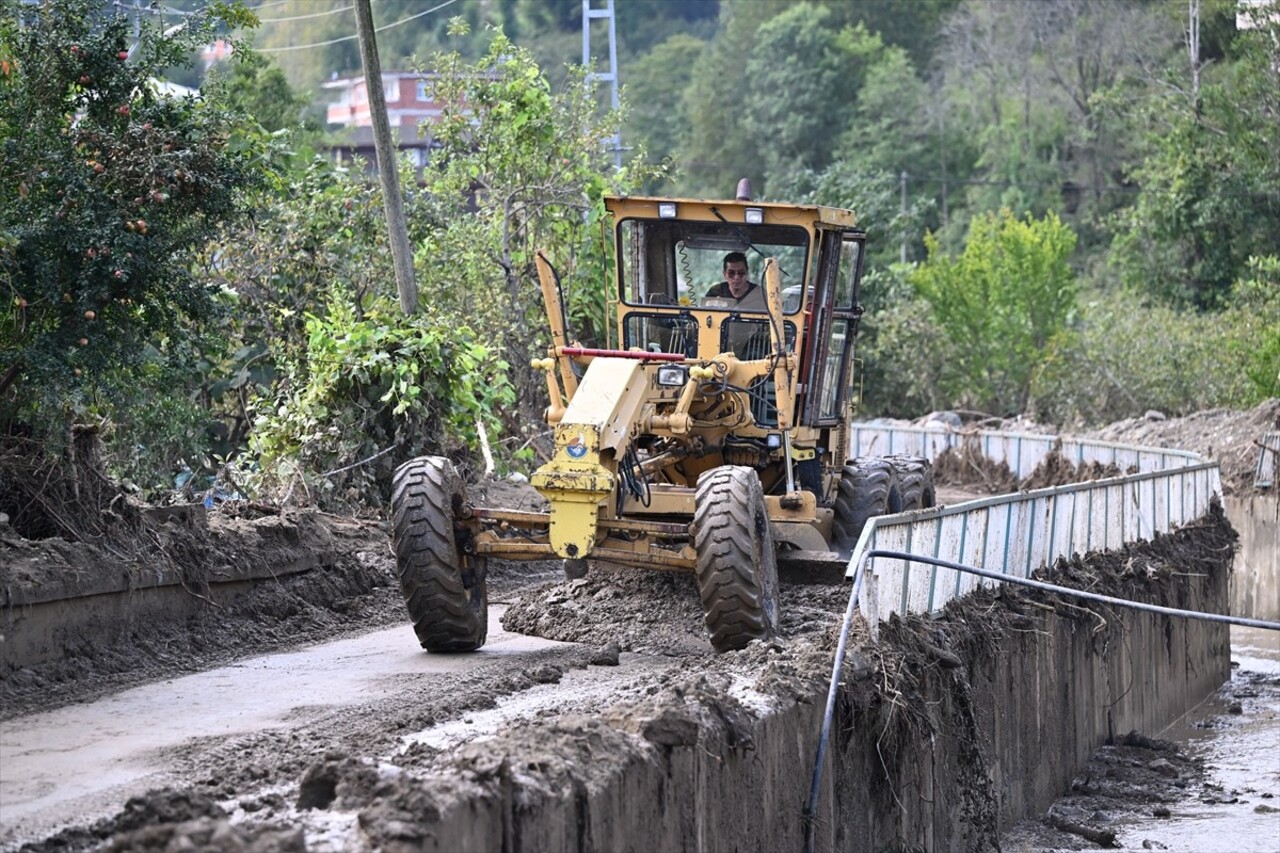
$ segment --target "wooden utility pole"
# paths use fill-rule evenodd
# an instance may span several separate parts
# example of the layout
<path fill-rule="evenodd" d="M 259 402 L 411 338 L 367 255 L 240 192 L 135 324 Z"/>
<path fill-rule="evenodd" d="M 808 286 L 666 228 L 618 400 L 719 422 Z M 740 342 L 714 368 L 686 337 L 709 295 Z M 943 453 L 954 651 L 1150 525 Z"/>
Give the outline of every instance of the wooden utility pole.
<path fill-rule="evenodd" d="M 378 169 L 381 183 L 394 269 L 401 307 L 406 315 L 416 312 L 418 297 L 398 178 L 398 163 L 392 142 L 370 5 L 370 0 L 354 0 L 358 38 L 365 80 Z"/>

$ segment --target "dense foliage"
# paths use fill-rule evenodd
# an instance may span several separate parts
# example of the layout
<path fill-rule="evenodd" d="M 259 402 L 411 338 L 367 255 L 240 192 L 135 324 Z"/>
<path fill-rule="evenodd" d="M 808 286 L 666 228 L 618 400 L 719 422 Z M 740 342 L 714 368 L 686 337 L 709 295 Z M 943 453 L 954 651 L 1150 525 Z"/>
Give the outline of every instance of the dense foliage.
<path fill-rule="evenodd" d="M 544 248 L 558 270 L 572 329 L 587 340 L 603 335 L 605 258 L 599 242 L 603 192 L 627 190 L 644 168 L 611 173 L 607 141 L 616 131 L 618 116 L 600 113 L 580 73 L 554 88 L 528 53 L 499 34 L 491 34 L 491 47 L 474 63 L 455 52 L 433 56 L 433 85 L 444 110 L 436 130 L 437 152 L 421 169 L 399 164 L 422 312 L 408 318 L 398 315 L 381 203 L 366 175 L 316 159 L 280 189 L 262 194 L 254 221 L 221 237 L 215 251 L 228 262 L 217 273 L 238 297 L 238 315 L 247 344 L 231 367 L 251 388 L 229 397 L 226 416 L 251 428 L 254 468 L 237 477 L 255 491 L 310 496 L 314 501 L 379 501 L 395 465 L 421 453 L 447 453 L 468 467 L 488 435 L 499 464 L 507 464 L 542 426 L 538 419 L 545 390 L 530 378 L 529 360 L 546 342 L 546 322 L 534 267 L 534 252 Z M 466 23 L 458 20 L 453 31 L 465 36 Z"/>
<path fill-rule="evenodd" d="M 163 69 L 181 61 L 220 28 L 245 23 L 239 12 L 214 4 L 170 37 L 146 26 L 136 43 L 128 19 L 104 14 L 93 0 L 63 0 L 38 7 L 24 7 L 20 25 L 17 2 L 7 2 L 0 24 L 0 273 L 5 309 L 0 318 L 0 420 L 10 425 L 18 418 L 37 431 L 57 434 L 66 417 L 84 416 L 94 399 L 124 391 L 190 354 L 185 345 L 218 311 L 217 291 L 191 273 L 190 259 L 221 221 L 237 216 L 239 192 L 254 182 L 256 149 L 237 129 L 237 116 L 221 107 L 215 94 L 202 98 L 168 95 L 158 83 Z"/>
<path fill-rule="evenodd" d="M 934 319 L 950 345 L 952 356 L 943 366 L 940 382 L 947 397 L 969 408 L 998 412 L 1024 412 L 1037 366 L 1051 351 L 1075 306 L 1076 284 L 1066 261 L 1074 247 L 1076 236 L 1052 214 L 1041 220 L 1016 220 L 1006 211 L 973 220 L 963 253 L 956 259 L 940 256 L 936 239 L 927 240 L 931 258 L 911 275 L 914 286 L 932 310 Z"/>
<path fill-rule="evenodd" d="M 487 438 L 500 466 L 530 461 L 546 391 L 527 363 L 547 342 L 534 253 L 543 249 L 556 268 L 572 335 L 591 345 L 609 343 L 609 257 L 601 198 L 607 191 L 726 196 L 745 175 L 762 197 L 854 208 L 870 236 L 864 331 L 864 413 L 906 416 L 949 406 L 1068 422 L 1101 422 L 1158 408 L 1176 415 L 1207 406 L 1246 406 L 1280 391 L 1280 13 L 1237 14 L 1235 0 L 910 0 L 662 0 L 617 0 L 618 68 L 625 108 L 611 113 L 581 67 L 581 0 L 519 0 L 429 8 L 408 0 L 373 4 L 383 68 L 428 71 L 444 111 L 430 129 L 436 147 L 426 163 L 398 163 L 423 310 L 409 318 L 398 313 L 380 192 L 362 164 L 336 163 L 316 123 L 323 81 L 360 73 L 352 13 L 346 0 L 247 0 L 250 8 L 177 0 L 138 20 L 99 0 L 0 1 L 0 413 L 5 429 L 56 444 L 72 422 L 102 422 L 114 473 L 148 489 L 172 485 L 175 469 L 193 468 L 201 490 L 223 476 L 222 488 L 325 504 L 378 502 L 394 464 L 418 452 L 445 453 L 470 466 Z M 201 45 L 228 33 L 258 46 L 206 71 L 193 61 Z M 198 98 L 165 94 L 162 78 L 201 86 Z M 604 28 L 593 31 L 597 69 L 606 57 Z M 625 163 L 614 169 L 613 138 L 620 131 Z"/>

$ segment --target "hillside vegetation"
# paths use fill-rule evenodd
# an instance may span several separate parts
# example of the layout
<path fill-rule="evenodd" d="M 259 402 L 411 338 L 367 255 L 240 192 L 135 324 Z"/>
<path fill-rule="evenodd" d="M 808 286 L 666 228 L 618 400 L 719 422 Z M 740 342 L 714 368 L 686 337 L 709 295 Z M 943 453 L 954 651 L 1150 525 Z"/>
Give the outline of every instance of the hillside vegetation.
<path fill-rule="evenodd" d="M 468 466 L 486 438 L 501 467 L 524 467 L 540 452 L 544 388 L 527 364 L 548 342 L 532 259 L 542 248 L 560 273 L 575 338 L 604 345 L 612 323 L 604 287 L 612 262 L 601 238 L 604 193 L 641 191 L 724 198 L 745 175 L 762 198 L 854 208 L 873 247 L 865 283 L 863 411 L 903 417 L 945 407 L 1086 426 L 1160 410 L 1176 416 L 1211 407 L 1249 408 L 1280 393 L 1280 15 L 1263 7 L 1249 18 L 1226 0 L 965 0 L 750 2 L 616 0 L 622 109 L 610 113 L 582 74 L 579 0 L 462 1 L 429 13 L 417 1 L 382 0 L 373 6 L 383 67 L 431 70 L 446 111 L 431 131 L 439 146 L 423 168 L 400 164 L 422 309 L 410 317 L 399 311 L 377 182 L 324 156 L 332 136 L 317 123 L 322 81 L 359 71 L 352 13 L 338 0 L 273 0 L 248 6 L 184 2 L 138 21 L 97 0 L 0 1 L 0 425 L 0 512 L 31 506 L 52 469 L 87 461 L 143 495 L 240 496 L 349 509 L 381 504 L 391 469 L 417 453 L 446 453 Z M 196 50 L 219 35 L 236 43 L 232 59 L 202 70 Z M 160 95 L 156 79 L 200 85 L 199 99 Z M 88 473 L 71 465 L 64 498 L 80 500 Z M 626 156 L 617 170 L 609 142 L 618 133 Z"/>

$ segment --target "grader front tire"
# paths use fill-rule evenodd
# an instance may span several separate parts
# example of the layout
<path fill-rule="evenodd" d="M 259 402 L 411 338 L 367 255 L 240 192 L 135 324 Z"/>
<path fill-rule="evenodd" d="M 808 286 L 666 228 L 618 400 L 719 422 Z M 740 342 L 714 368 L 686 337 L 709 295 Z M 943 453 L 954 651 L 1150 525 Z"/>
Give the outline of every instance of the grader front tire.
<path fill-rule="evenodd" d="M 696 578 L 713 647 L 719 652 L 741 649 L 751 641 L 776 635 L 778 628 L 778 597 L 777 558 L 767 515 L 762 487 L 755 471 L 748 467 L 722 466 L 701 474 L 696 487 L 693 541 L 697 555 Z"/>
<path fill-rule="evenodd" d="M 440 457 L 418 457 L 402 465 L 394 474 L 392 499 L 393 543 L 402 593 L 420 645 L 429 652 L 470 652 L 483 646 L 487 635 L 487 595 L 484 558 L 459 554 L 455 520 L 465 497 L 462 481 L 448 460 Z"/>

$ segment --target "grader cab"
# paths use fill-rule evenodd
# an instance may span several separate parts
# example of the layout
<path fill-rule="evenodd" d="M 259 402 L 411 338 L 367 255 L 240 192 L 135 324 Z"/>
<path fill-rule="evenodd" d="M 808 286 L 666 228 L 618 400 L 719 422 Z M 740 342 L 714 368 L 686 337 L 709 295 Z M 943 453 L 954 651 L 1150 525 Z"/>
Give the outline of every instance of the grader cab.
<path fill-rule="evenodd" d="M 934 504 L 930 463 L 917 457 L 847 459 L 850 417 L 857 398 L 853 348 L 862 311 L 858 298 L 866 240 L 851 211 L 819 206 L 753 202 L 742 186 L 735 201 L 629 197 L 608 197 L 616 256 L 617 347 L 591 350 L 567 338 L 563 303 L 553 267 L 540 255 L 537 264 L 552 334 L 546 357 L 533 363 L 546 372 L 554 452 L 530 480 L 550 504 L 547 513 L 471 505 L 449 460 L 422 456 L 399 467 L 393 485 L 394 545 L 403 594 L 420 643 L 429 651 L 468 651 L 482 646 L 487 632 L 486 559 L 492 557 L 521 560 L 562 559 L 568 577 L 582 577 L 592 564 L 693 572 L 713 645 L 719 651 L 737 649 L 778 630 L 778 553 L 849 555 L 868 517 Z M 740 272 L 746 258 L 748 293 L 726 287 L 725 268 Z"/>

